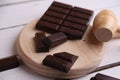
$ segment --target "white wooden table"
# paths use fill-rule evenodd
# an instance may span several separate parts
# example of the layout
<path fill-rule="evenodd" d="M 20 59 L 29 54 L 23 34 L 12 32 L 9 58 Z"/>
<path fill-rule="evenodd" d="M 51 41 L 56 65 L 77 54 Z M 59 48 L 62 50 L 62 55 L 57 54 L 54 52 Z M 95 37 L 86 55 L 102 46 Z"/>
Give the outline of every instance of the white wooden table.
<path fill-rule="evenodd" d="M 0 58 L 3 58 L 12 55 L 17 54 L 15 44 L 16 46 L 16 40 L 20 31 L 26 24 L 35 19 L 41 17 L 52 2 L 54 0 L 0 0 Z M 78 6 L 94 10 L 95 14 L 94 16 L 101 10 L 106 8 L 114 11 L 118 18 L 119 24 L 120 26 L 120 0 L 81 0 L 56 0 L 59 1 L 70 4 L 76 6 Z M 24 65 L 23 66 L 2 72 L 0 72 L 0 80 L 54 80 L 51 78 L 46 78 L 48 77 L 41 76 L 35 73 L 29 69 Z M 104 53 L 104 57 L 100 65 L 98 66 L 102 66 L 120 61 L 120 39 L 115 39 L 117 40 L 112 40 L 106 43 L 105 42 L 103 53 Z M 120 78 L 120 66 L 116 66 L 105 70 L 99 71 L 99 73 L 101 73 L 112 76 L 118 78 Z M 88 80 L 98 72 L 96 72 L 91 74 L 85 76 L 85 77 L 74 79 L 72 80 Z M 92 25 L 92 20 L 91 23 Z"/>

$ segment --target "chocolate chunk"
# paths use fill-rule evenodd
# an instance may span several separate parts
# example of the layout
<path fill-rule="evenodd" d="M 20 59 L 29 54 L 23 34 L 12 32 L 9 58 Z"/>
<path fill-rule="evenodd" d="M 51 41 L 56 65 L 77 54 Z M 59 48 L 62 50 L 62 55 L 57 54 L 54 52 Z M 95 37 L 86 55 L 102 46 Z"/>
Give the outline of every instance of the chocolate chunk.
<path fill-rule="evenodd" d="M 43 64 L 49 67 L 62 71 L 67 73 L 67 71 L 68 73 L 70 69 L 78 57 L 79 56 L 76 56 L 66 52 L 61 52 L 59 53 L 52 55 L 54 56 L 50 55 L 46 56 L 43 61 Z M 69 60 L 69 58 L 70 58 L 70 59 Z"/>
<path fill-rule="evenodd" d="M 83 35 L 83 32 L 75 29 L 73 29 L 66 27 L 63 26 L 58 30 L 67 34 L 69 39 L 79 39 L 77 38 L 81 39 Z"/>
<path fill-rule="evenodd" d="M 67 37 L 64 33 L 60 32 L 59 33 L 53 34 L 45 38 L 44 37 L 44 42 L 47 46 L 52 47 L 56 46 L 66 41 L 67 41 Z"/>
<path fill-rule="evenodd" d="M 48 57 L 47 55 L 43 61 L 43 64 L 49 67 L 50 67 L 60 70 L 64 72 L 68 72 L 70 69 L 72 65 L 72 64 L 67 61 L 64 60 L 60 58 L 50 55 L 48 55 Z"/>
<path fill-rule="evenodd" d="M 8 57 L 1 59 L 0 60 L 0 72 L 3 71 L 14 68 L 18 67 L 20 64 L 19 60 L 17 59 L 16 55 Z"/>
<path fill-rule="evenodd" d="M 45 31 L 51 33 L 55 33 L 60 31 L 66 33 L 69 39 L 81 39 L 86 31 L 87 27 L 88 26 L 90 21 L 93 14 L 93 11 L 91 10 L 86 9 L 77 7 L 73 7 L 70 5 L 54 1 L 45 13 L 41 19 L 41 21 L 40 19 L 36 25 L 36 29 Z M 73 32 L 74 31 L 76 32 Z"/>
<path fill-rule="evenodd" d="M 43 41 L 45 37 L 45 33 L 43 32 L 39 33 L 36 33 L 35 36 L 36 49 L 36 50 L 38 53 L 41 52 L 49 52 L 49 47 L 44 44 L 43 45 Z"/>
<path fill-rule="evenodd" d="M 67 52 L 62 52 L 58 53 L 55 53 L 54 56 L 58 57 L 65 60 L 70 62 L 73 63 L 75 62 L 78 57 L 79 56 L 76 56 Z"/>
<path fill-rule="evenodd" d="M 91 78 L 90 80 L 120 80 L 120 79 L 119 79 L 109 76 L 102 74 L 98 73 L 97 75 L 96 73 L 96 76 Z"/>

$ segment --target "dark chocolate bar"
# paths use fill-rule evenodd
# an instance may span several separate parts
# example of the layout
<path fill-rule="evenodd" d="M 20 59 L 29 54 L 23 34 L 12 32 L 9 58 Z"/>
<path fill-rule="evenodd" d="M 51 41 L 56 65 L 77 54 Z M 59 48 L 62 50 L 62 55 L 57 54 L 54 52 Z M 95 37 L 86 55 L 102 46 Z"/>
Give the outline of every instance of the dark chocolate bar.
<path fill-rule="evenodd" d="M 36 25 L 36 29 L 45 31 L 51 33 L 55 33 L 60 31 L 66 33 L 69 39 L 81 39 L 83 36 L 85 32 L 90 21 L 93 14 L 93 11 L 86 9 L 78 7 L 73 7 L 70 5 L 54 1 L 45 13 L 42 18 L 38 21 Z M 68 30 L 70 31 L 67 31 Z"/>
<path fill-rule="evenodd" d="M 20 64 L 19 60 L 17 58 L 15 54 L 14 56 L 12 56 L 5 58 L 0 59 L 0 72 L 3 71 L 7 70 L 18 67 Z"/>
<path fill-rule="evenodd" d="M 49 67 L 51 67 L 59 70 L 67 73 L 67 71 L 68 73 L 70 69 L 78 57 L 79 56 L 76 56 L 66 52 L 62 52 L 58 53 L 53 55 L 54 56 L 50 55 L 46 56 L 43 61 L 43 64 Z M 69 58 L 70 58 L 70 59 L 69 60 Z"/>
<path fill-rule="evenodd" d="M 78 57 L 79 56 L 76 56 L 67 52 L 63 52 L 59 53 L 55 53 L 54 56 L 64 59 L 67 61 L 72 62 L 70 63 L 74 63 Z"/>
<path fill-rule="evenodd" d="M 41 33 L 36 33 L 35 36 L 36 49 L 37 52 L 49 52 L 49 47 L 44 44 L 43 41 L 45 37 L 45 33 L 43 32 L 39 32 Z"/>
<path fill-rule="evenodd" d="M 67 37 L 64 33 L 60 32 L 58 33 L 56 33 L 44 38 L 44 42 L 43 40 L 44 44 L 45 44 L 49 47 L 53 47 L 58 45 L 66 41 L 67 41 Z"/>
<path fill-rule="evenodd" d="M 119 79 L 109 76 L 102 74 L 99 73 L 94 76 L 96 77 L 93 77 L 89 80 L 120 80 L 120 79 Z"/>

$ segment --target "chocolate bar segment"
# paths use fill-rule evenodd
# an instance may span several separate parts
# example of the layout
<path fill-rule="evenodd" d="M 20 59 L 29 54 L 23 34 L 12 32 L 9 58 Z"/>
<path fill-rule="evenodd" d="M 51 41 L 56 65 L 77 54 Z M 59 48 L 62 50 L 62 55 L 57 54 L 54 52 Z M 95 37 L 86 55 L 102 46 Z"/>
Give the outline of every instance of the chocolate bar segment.
<path fill-rule="evenodd" d="M 42 20 L 46 21 L 57 24 L 61 24 L 63 21 L 63 20 L 49 16 L 45 15 L 42 17 Z M 59 28 L 58 26 L 57 30 Z"/>
<path fill-rule="evenodd" d="M 76 11 L 82 13 L 88 14 L 88 15 L 92 16 L 93 15 L 93 11 L 91 10 L 89 10 L 84 8 L 76 7 L 76 6 L 71 10 Z"/>
<path fill-rule="evenodd" d="M 69 9 L 73 8 L 72 7 L 71 5 L 66 4 L 54 1 L 52 4 L 52 5 L 64 8 Z"/>
<path fill-rule="evenodd" d="M 66 41 L 67 41 L 67 37 L 64 33 L 60 32 L 58 33 L 56 33 L 49 36 L 45 38 L 44 39 L 44 44 L 45 44 L 49 47 L 53 47 L 58 45 Z"/>
<path fill-rule="evenodd" d="M 83 32 L 79 30 L 73 29 L 66 27 L 62 26 L 59 30 L 60 31 L 66 33 L 66 34 L 68 37 L 68 39 L 81 39 L 83 35 Z"/>
<path fill-rule="evenodd" d="M 70 69 L 76 60 L 77 60 L 78 56 L 76 56 L 66 52 L 59 52 L 61 53 L 57 53 L 52 56 L 53 55 L 49 55 L 44 58 L 43 63 L 45 65 L 52 68 L 62 71 L 67 73 L 67 71 L 68 73 Z"/>
<path fill-rule="evenodd" d="M 48 55 L 48 57 L 47 55 L 43 61 L 43 64 L 49 67 L 50 67 L 60 70 L 64 72 L 68 72 L 70 69 L 72 65 L 72 64 L 60 58 L 50 55 Z"/>
<path fill-rule="evenodd" d="M 55 6 L 51 6 L 49 9 L 59 13 L 68 14 L 70 10 L 68 9 L 63 8 Z"/>
<path fill-rule="evenodd" d="M 87 27 L 88 26 L 86 26 L 79 24 L 67 21 L 64 21 L 63 24 L 63 26 L 66 26 L 68 28 L 77 29 L 75 30 L 85 31 Z"/>
<path fill-rule="evenodd" d="M 119 79 L 109 76 L 102 74 L 98 73 L 97 75 L 96 73 L 96 76 L 91 78 L 90 80 L 120 80 L 120 79 Z"/>
<path fill-rule="evenodd" d="M 51 10 L 47 10 L 49 11 L 46 11 L 45 15 L 46 15 L 57 18 L 61 19 L 65 19 L 66 15 L 61 13 L 56 12 Z"/>
<path fill-rule="evenodd" d="M 43 32 L 39 32 L 41 33 L 36 33 L 35 36 L 36 49 L 36 50 L 38 53 L 41 52 L 49 52 L 49 47 L 44 44 L 43 41 L 45 37 L 45 33 Z"/>
<path fill-rule="evenodd" d="M 71 16 L 67 16 L 66 20 L 69 21 L 80 24 L 86 26 L 88 26 L 89 22 L 86 20 L 75 17 Z"/>
<path fill-rule="evenodd" d="M 20 63 L 17 57 L 16 56 L 15 54 L 14 56 L 12 56 L 0 59 L 0 72 L 3 71 L 15 68 L 19 66 L 20 64 Z"/>
<path fill-rule="evenodd" d="M 65 60 L 70 62 L 73 63 L 75 62 L 78 57 L 79 56 L 76 56 L 67 52 L 62 52 L 58 53 L 55 53 L 54 56 L 58 57 Z"/>
<path fill-rule="evenodd" d="M 89 20 L 91 16 L 88 15 L 83 13 L 79 13 L 75 11 L 71 11 L 69 15 L 72 16 L 77 17 L 82 19 Z"/>
<path fill-rule="evenodd" d="M 57 28 L 58 30 L 60 26 L 57 24 L 56 24 L 49 22 L 41 20 L 42 21 L 40 21 L 36 24 L 36 28 L 39 30 L 41 30 L 51 33 L 56 33 L 57 32 Z"/>

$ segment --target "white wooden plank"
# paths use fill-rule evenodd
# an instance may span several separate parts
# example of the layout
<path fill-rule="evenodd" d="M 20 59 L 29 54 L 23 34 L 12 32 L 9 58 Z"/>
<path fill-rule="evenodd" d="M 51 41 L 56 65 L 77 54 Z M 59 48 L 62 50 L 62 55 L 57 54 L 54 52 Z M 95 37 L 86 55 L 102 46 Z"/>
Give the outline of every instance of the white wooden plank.
<path fill-rule="evenodd" d="M 13 3 L 20 2 L 29 1 L 31 0 L 0 0 L 0 5 L 4 5 Z"/>
<path fill-rule="evenodd" d="M 119 3 L 119 0 L 110 0 L 109 2 L 104 0 L 97 1 L 97 0 L 92 0 L 92 1 L 91 0 L 75 0 L 73 1 L 73 0 L 56 0 L 56 1 L 64 2 L 64 3 L 71 4 L 76 6 L 81 6 L 86 8 L 87 7 L 87 8 L 92 8 L 92 9 L 95 9 L 95 8 L 97 9 L 102 7 L 116 6 L 119 5 L 120 3 Z M 14 3 L 19 3 L 19 2 L 31 2 L 31 1 L 39 1 L 39 0 L 0 0 L 0 5 L 10 4 L 13 3 L 14 4 Z M 97 3 L 98 5 L 96 6 Z M 42 0 L 40 0 L 41 2 Z M 99 3 L 99 4 L 98 4 Z M 109 3 L 109 4 L 108 3 Z M 107 5 L 106 5 L 107 4 Z M 95 6 L 96 6 L 96 7 Z"/>
<path fill-rule="evenodd" d="M 36 73 L 32 71 L 26 66 L 22 66 L 17 68 L 16 68 L 2 72 L 0 72 L 0 77 L 4 80 L 52 80 L 54 79 L 49 78 L 39 75 Z M 0 80 L 1 80 L 1 79 L 0 78 Z"/>
<path fill-rule="evenodd" d="M 114 39 L 116 40 L 112 40 L 106 43 L 105 43 L 103 51 L 104 55 L 103 59 L 100 65 L 100 66 L 105 65 L 119 61 L 120 61 L 120 49 L 119 51 L 120 43 L 119 41 L 120 39 Z"/>
<path fill-rule="evenodd" d="M 1 0 L 0 3 L 0 7 L 2 7 L 14 5 L 27 3 L 39 1 L 42 1 L 40 0 Z"/>
<path fill-rule="evenodd" d="M 13 5 L 4 7 L 0 7 L 0 19 L 1 23 L 0 24 L 0 28 L 3 28 L 16 25 L 20 24 L 24 24 L 29 22 L 33 20 L 42 16 L 52 2 L 54 0 L 41 0 L 43 1 L 39 1 L 30 3 L 21 4 L 17 5 Z M 108 2 L 108 1 L 103 0 L 97 1 L 93 0 L 95 1 L 84 0 L 86 1 L 80 0 L 74 0 L 76 1 L 71 0 L 67 1 L 69 0 L 56 0 L 62 2 L 69 4 L 73 4 L 71 5 L 78 6 L 88 8 L 92 10 L 96 11 L 96 9 L 100 9 L 99 10 L 102 8 L 108 8 L 112 6 L 113 8 L 119 5 L 120 4 L 118 0 L 113 0 L 109 1 L 109 5 Z M 97 6 L 94 4 L 98 4 Z M 116 12 L 116 13 L 120 14 L 117 12 Z"/>
<path fill-rule="evenodd" d="M 26 4 L 22 4 L 9 6 L 3 7 L 0 8 L 0 22 L 1 20 L 0 24 L 0 28 L 3 28 L 16 25 L 21 24 L 27 23 L 35 19 L 40 17 L 42 14 L 43 16 L 43 14 L 50 4 L 51 4 L 52 0 L 43 0 L 45 1 L 34 2 Z"/>
<path fill-rule="evenodd" d="M 2 58 L 12 55 L 16 54 L 16 50 L 15 45 L 16 47 L 16 41 L 20 31 L 22 29 L 22 25 L 21 27 L 12 28 L 5 30 L 0 30 L 1 37 L 0 38 L 1 43 L 0 44 L 1 44 L 0 47 L 0 58 Z"/>
<path fill-rule="evenodd" d="M 77 6 L 86 8 L 94 10 L 108 7 L 114 7 L 119 5 L 120 3 L 120 1 L 118 0 L 110 0 L 109 2 L 105 0 L 91 0 L 93 1 L 89 0 L 73 0 L 75 1 L 71 0 L 55 0 L 58 1 L 63 2 L 68 4 L 72 4 L 73 6 Z"/>

